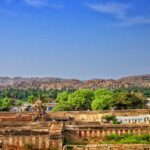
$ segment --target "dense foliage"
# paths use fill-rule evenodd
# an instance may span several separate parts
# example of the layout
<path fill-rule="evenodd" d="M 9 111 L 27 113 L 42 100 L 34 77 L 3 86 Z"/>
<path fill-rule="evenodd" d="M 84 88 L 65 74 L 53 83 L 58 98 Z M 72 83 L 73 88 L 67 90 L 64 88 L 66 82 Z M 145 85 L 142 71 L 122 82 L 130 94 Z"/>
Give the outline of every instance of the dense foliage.
<path fill-rule="evenodd" d="M 75 90 L 61 90 L 53 89 L 49 90 L 33 89 L 18 89 L 12 88 L 8 89 L 0 90 L 0 110 L 7 110 L 12 106 L 19 106 L 23 104 L 24 103 L 33 103 L 35 102 L 37 98 L 39 98 L 46 102 L 50 100 L 56 101 L 58 104 L 55 109 L 55 111 L 60 111 L 81 110 L 99 110 L 120 109 L 124 109 L 145 108 L 146 101 L 146 97 L 150 97 L 150 88 L 134 87 L 130 88 L 118 89 L 107 90 L 109 89 L 103 89 L 91 90 L 87 89 Z"/>
<path fill-rule="evenodd" d="M 150 88 L 142 87 L 129 87 L 127 88 L 119 88 L 114 90 L 114 91 L 119 92 L 124 92 L 122 91 L 126 92 L 130 92 L 143 93 L 144 96 L 148 98 L 150 98 Z"/>
<path fill-rule="evenodd" d="M 105 89 L 99 89 L 94 91 L 87 89 L 80 89 L 82 90 L 78 90 L 72 93 L 65 92 L 58 94 L 57 100 L 58 104 L 55 108 L 54 111 L 63 111 L 74 110 L 72 111 L 79 110 L 101 110 L 120 109 L 133 109 L 144 108 L 146 107 L 147 99 L 142 93 L 133 92 L 121 91 L 117 91 Z"/>
<path fill-rule="evenodd" d="M 150 144 L 150 136 L 149 134 L 141 135 L 126 134 L 122 135 L 112 134 L 113 135 L 108 135 L 103 143 L 112 144 Z"/>
<path fill-rule="evenodd" d="M 39 98 L 41 99 L 45 102 L 46 102 L 51 99 L 52 100 L 56 99 L 56 98 L 58 94 L 58 93 L 63 92 L 58 90 L 53 89 L 49 90 L 33 89 L 17 89 L 11 88 L 9 89 L 5 89 L 0 91 L 0 110 L 2 111 L 6 111 L 12 106 L 21 106 L 23 102 L 24 103 L 34 103 L 38 97 Z M 70 93 L 71 92 L 75 90 L 70 90 L 68 92 Z"/>

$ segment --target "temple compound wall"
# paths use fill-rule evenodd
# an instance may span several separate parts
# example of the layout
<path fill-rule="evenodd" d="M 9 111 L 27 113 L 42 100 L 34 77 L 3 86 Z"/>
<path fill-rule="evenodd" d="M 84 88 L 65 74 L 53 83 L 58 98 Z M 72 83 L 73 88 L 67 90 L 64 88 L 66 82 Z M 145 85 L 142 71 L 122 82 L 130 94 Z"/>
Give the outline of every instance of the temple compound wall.
<path fill-rule="evenodd" d="M 125 134 L 135 134 L 139 135 L 146 134 L 150 134 L 150 125 L 147 120 L 150 114 L 150 109 L 140 110 L 127 110 L 121 111 L 123 110 L 115 111 L 89 111 L 67 112 L 55 112 L 57 113 L 49 112 L 44 112 L 41 107 L 37 107 L 39 111 L 32 112 L 30 113 L 26 112 L 16 113 L 0 113 L 0 149 L 5 150 L 27 150 L 27 147 L 32 147 L 33 149 L 40 150 L 40 149 L 45 150 L 47 149 L 52 150 L 63 150 L 64 139 L 76 141 L 78 139 L 82 139 L 83 141 L 87 139 L 91 140 L 93 139 L 100 140 L 111 134 L 116 134 L 120 135 Z M 144 120 L 137 121 L 136 123 L 119 124 L 113 125 L 115 124 L 102 123 L 102 118 L 106 115 L 113 115 L 117 117 L 124 117 L 122 119 L 129 119 L 127 118 L 133 119 L 133 117 L 138 118 L 136 119 L 141 119 L 146 116 L 147 118 Z M 78 149 L 75 146 L 75 150 L 82 150 L 84 148 L 77 147 Z M 89 147 L 85 147 L 85 150 L 93 150 Z M 138 149 L 141 150 L 150 150 L 148 149 Z M 114 146 L 111 146 L 110 149 L 114 148 Z M 125 150 L 129 150 L 129 148 L 125 148 Z M 40 103 L 40 101 L 37 102 Z"/>
<path fill-rule="evenodd" d="M 93 145 L 85 145 L 87 146 L 83 145 L 78 146 L 80 145 L 67 145 L 63 147 L 63 150 L 71 150 L 69 149 L 74 150 L 150 150 L 150 143 L 149 145 L 139 144 L 126 144 L 120 145 L 106 144 L 107 145 L 103 144 L 97 144 Z"/>
<path fill-rule="evenodd" d="M 135 117 L 144 116 L 142 117 L 149 115 L 150 115 L 150 109 L 137 109 L 135 110 L 116 110 L 100 111 L 76 111 L 70 112 L 72 111 L 64 112 L 58 112 L 52 113 L 54 112 L 48 112 L 49 116 L 53 117 L 57 116 L 58 117 L 62 117 L 67 116 L 73 118 L 75 118 L 73 119 L 77 121 L 88 122 L 100 122 L 102 121 L 102 117 L 106 115 L 110 115 L 126 117 L 132 116 Z"/>
<path fill-rule="evenodd" d="M 30 148 L 37 150 L 44 150 L 49 149 L 47 150 L 52 150 L 55 148 L 58 150 L 62 150 L 63 144 L 63 132 L 62 134 L 63 128 L 62 123 L 53 123 L 43 126 L 43 124 L 38 126 L 37 125 L 24 127 L 14 127 L 12 128 L 8 127 L 4 129 L 0 129 L 0 136 L 1 146 L 2 144 L 1 149 L 4 150 L 16 150 L 14 149 L 21 150 L 27 150 Z"/>
<path fill-rule="evenodd" d="M 150 115 L 150 109 L 137 109 L 135 110 L 117 110 L 99 111 L 79 111 L 57 112 L 47 112 L 48 117 L 52 119 L 58 118 L 63 120 L 64 119 L 68 119 L 72 118 L 76 121 L 91 122 L 100 122 L 102 121 L 102 117 L 106 115 L 113 115 L 117 117 L 143 117 L 141 116 L 145 117 L 149 115 Z M 15 113 L 5 112 L 0 112 L 0 121 L 32 121 L 35 114 L 35 112 L 30 113 L 28 112 Z"/>
<path fill-rule="evenodd" d="M 68 139 L 68 140 L 72 138 L 77 139 L 89 139 L 98 138 L 102 139 L 108 135 L 112 134 L 116 134 L 120 135 L 125 134 L 134 134 L 139 135 L 146 134 L 150 134 L 150 126 L 148 125 L 66 125 L 65 128 L 65 134 L 64 134 L 66 139 Z"/>
<path fill-rule="evenodd" d="M 63 147 L 62 143 L 63 145 L 61 138 L 60 140 L 56 139 L 58 140 L 50 140 L 50 137 L 48 136 L 44 136 L 38 135 L 40 136 L 35 136 L 29 135 L 31 136 L 4 136 L 3 138 L 5 142 L 3 144 L 2 150 L 16 150 L 14 149 L 21 150 L 26 150 L 32 147 L 32 149 L 39 150 L 52 150 L 56 148 L 56 149 L 61 150 L 62 150 L 62 145 Z"/>

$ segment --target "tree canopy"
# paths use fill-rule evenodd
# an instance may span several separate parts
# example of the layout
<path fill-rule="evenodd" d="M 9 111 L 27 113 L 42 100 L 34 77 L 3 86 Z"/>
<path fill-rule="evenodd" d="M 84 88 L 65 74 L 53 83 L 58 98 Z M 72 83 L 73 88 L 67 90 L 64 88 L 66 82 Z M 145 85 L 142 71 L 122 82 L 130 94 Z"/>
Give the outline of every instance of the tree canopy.
<path fill-rule="evenodd" d="M 78 90 L 72 93 L 67 93 L 65 92 L 58 94 L 57 101 L 58 101 L 58 105 L 56 106 L 55 111 L 64 111 L 73 110 L 71 111 L 80 110 L 100 110 L 119 109 L 130 109 L 145 108 L 147 102 L 146 98 L 143 94 L 134 92 L 120 91 L 122 92 L 112 90 L 104 89 L 100 89 L 96 90 L 82 89 L 83 90 Z"/>

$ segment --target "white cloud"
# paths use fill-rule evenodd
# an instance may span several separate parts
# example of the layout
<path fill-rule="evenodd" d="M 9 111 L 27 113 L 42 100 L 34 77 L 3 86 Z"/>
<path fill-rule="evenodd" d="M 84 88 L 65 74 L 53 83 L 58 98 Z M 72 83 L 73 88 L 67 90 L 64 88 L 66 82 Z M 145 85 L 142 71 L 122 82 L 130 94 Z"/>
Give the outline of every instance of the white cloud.
<path fill-rule="evenodd" d="M 84 5 L 95 11 L 100 12 L 98 13 L 103 13 L 111 15 L 119 21 L 118 25 L 131 25 L 146 24 L 150 24 L 150 17 L 148 17 L 140 15 L 132 15 L 132 18 L 129 14 L 130 10 L 132 10 L 133 7 L 132 6 L 128 4 L 116 3 L 104 3 L 94 4 L 84 3 Z"/>
<path fill-rule="evenodd" d="M 45 0 L 24 0 L 24 2 L 28 5 L 35 7 L 47 7 L 48 6 L 48 2 Z"/>
<path fill-rule="evenodd" d="M 30 6 L 39 8 L 40 6 L 40 8 L 43 7 L 47 7 L 55 9 L 59 9 L 63 7 L 63 5 L 58 4 L 50 2 L 49 0 L 23 0 L 25 4 L 29 5 Z"/>
<path fill-rule="evenodd" d="M 150 24 L 150 18 L 148 17 L 138 16 L 136 17 L 137 16 L 131 18 L 127 17 L 123 20 L 122 21 L 122 22 L 117 24 L 117 25 L 124 26 L 135 25 L 146 24 Z"/>
<path fill-rule="evenodd" d="M 125 16 L 127 9 L 131 8 L 130 7 L 129 5 L 126 5 L 118 3 L 110 3 L 96 4 L 91 4 L 85 3 L 83 4 L 94 10 L 102 13 L 105 13 L 114 15 L 116 17 L 123 18 Z"/>
<path fill-rule="evenodd" d="M 63 8 L 63 5 L 52 2 L 52 0 L 4 0 L 5 2 L 9 4 L 15 2 L 15 1 L 19 2 L 23 2 L 24 5 L 26 5 L 36 8 L 41 8 L 46 7 L 54 9 L 58 9 Z"/>

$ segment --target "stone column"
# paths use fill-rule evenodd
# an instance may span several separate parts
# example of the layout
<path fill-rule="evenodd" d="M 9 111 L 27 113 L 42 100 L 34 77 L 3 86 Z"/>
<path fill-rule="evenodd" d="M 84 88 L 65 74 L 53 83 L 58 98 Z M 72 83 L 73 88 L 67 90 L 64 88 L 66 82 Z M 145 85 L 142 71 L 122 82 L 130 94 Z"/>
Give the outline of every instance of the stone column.
<path fill-rule="evenodd" d="M 36 135 L 35 141 L 36 149 L 39 149 L 39 139 Z"/>
<path fill-rule="evenodd" d="M 116 131 L 114 130 L 112 130 L 112 134 L 116 134 Z"/>
<path fill-rule="evenodd" d="M 36 139 L 35 136 L 32 136 L 32 144 L 35 149 L 36 147 L 35 148 L 36 143 Z"/>
<path fill-rule="evenodd" d="M 78 131 L 80 130 L 76 131 L 76 136 L 79 137 L 80 137 L 80 131 Z"/>
<path fill-rule="evenodd" d="M 84 130 L 82 130 L 81 133 L 81 138 L 84 138 Z"/>
<path fill-rule="evenodd" d="M 48 150 L 49 146 L 49 141 L 50 141 L 48 136 L 47 135 L 46 142 L 46 147 Z"/>
<path fill-rule="evenodd" d="M 82 137 L 82 132 L 83 131 L 79 130 L 79 138 Z"/>
<path fill-rule="evenodd" d="M 84 133 L 84 138 L 88 137 L 87 136 L 87 130 L 85 130 Z"/>
<path fill-rule="evenodd" d="M 87 130 L 87 135 L 88 139 L 90 136 L 90 132 L 91 131 Z"/>
<path fill-rule="evenodd" d="M 100 130 L 97 130 L 97 137 L 101 137 L 101 135 Z"/>
<path fill-rule="evenodd" d="M 23 147 L 23 139 L 21 135 L 19 138 L 19 146 L 22 147 Z"/>
<path fill-rule="evenodd" d="M 25 136 L 22 136 L 22 143 L 23 147 L 26 145 L 25 140 Z"/>
<path fill-rule="evenodd" d="M 89 131 L 90 135 L 89 137 L 92 138 L 92 130 Z"/>
<path fill-rule="evenodd" d="M 43 139 L 42 135 L 41 138 L 39 135 L 38 139 L 39 143 L 39 149 L 42 149 L 42 137 Z"/>
<path fill-rule="evenodd" d="M 105 130 L 102 130 L 102 137 L 105 137 L 106 135 L 106 134 Z"/>

